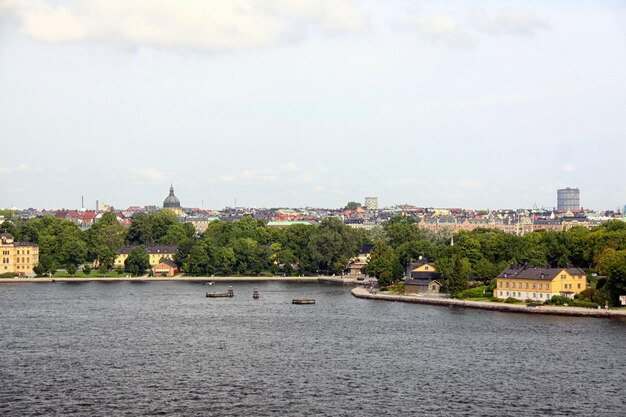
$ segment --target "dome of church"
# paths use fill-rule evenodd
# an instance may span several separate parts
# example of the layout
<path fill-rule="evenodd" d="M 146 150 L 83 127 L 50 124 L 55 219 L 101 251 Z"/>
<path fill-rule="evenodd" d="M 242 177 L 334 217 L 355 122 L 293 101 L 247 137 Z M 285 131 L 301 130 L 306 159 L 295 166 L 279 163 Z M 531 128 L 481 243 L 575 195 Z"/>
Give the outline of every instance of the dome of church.
<path fill-rule="evenodd" d="M 175 195 L 173 186 L 171 186 L 169 195 L 165 199 L 163 204 L 163 208 L 177 209 L 181 208 L 180 201 Z"/>

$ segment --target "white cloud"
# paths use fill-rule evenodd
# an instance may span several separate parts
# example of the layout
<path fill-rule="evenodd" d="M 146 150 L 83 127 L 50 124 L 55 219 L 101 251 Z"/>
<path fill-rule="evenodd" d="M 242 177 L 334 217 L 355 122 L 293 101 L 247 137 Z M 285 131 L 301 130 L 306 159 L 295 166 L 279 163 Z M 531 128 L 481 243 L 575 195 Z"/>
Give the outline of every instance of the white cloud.
<path fill-rule="evenodd" d="M 146 179 L 157 182 L 163 181 L 167 179 L 167 176 L 157 170 L 153 168 L 138 168 L 131 171 L 137 176 L 141 178 Z"/>
<path fill-rule="evenodd" d="M 284 163 L 279 166 L 279 168 L 280 170 L 290 172 L 297 171 L 300 169 L 299 168 L 296 163 L 291 162 L 287 162 L 289 163 Z"/>
<path fill-rule="evenodd" d="M 477 32 L 492 35 L 506 34 L 511 35 L 530 35 L 538 30 L 550 28 L 547 21 L 539 17 L 536 12 L 528 9 L 517 9 L 508 7 L 503 9 L 493 18 L 482 8 L 473 9 L 469 14 L 449 13 L 440 13 L 434 8 L 418 14 L 410 14 L 396 21 L 396 25 L 403 29 L 412 31 L 419 36 L 432 42 L 442 44 L 452 48 L 472 47 L 478 43 Z"/>
<path fill-rule="evenodd" d="M 457 183 L 461 188 L 475 190 L 480 189 L 484 186 L 483 185 L 479 180 L 473 178 L 467 177 L 463 177 L 458 179 Z"/>
<path fill-rule="evenodd" d="M 577 170 L 577 167 L 574 165 L 570 163 L 569 163 L 562 165 L 561 170 L 564 172 L 569 173 L 573 172 Z"/>
<path fill-rule="evenodd" d="M 220 175 L 216 178 L 220 182 L 224 182 L 231 183 L 235 182 L 242 183 L 272 183 L 277 182 L 280 178 L 276 171 L 272 168 L 267 168 L 263 169 L 251 170 L 247 169 L 238 174 Z"/>
<path fill-rule="evenodd" d="M 60 3 L 52 0 L 6 1 L 1 9 L 17 18 L 17 32 L 41 41 L 54 43 L 69 42 L 107 42 L 165 48 L 187 48 L 212 51 L 221 51 L 256 48 L 301 38 L 312 30 L 324 33 L 357 32 L 365 30 L 368 24 L 366 15 L 356 0 L 234 0 L 230 1 L 210 0 L 132 0 L 98 0 L 88 1 L 72 0 Z"/>
<path fill-rule="evenodd" d="M 548 28 L 549 26 L 546 20 L 539 17 L 536 12 L 526 9 L 505 8 L 493 19 L 482 9 L 474 9 L 470 15 L 469 21 L 476 29 L 489 34 L 498 35 L 502 34 L 521 35 L 531 35 L 534 31 Z"/>
<path fill-rule="evenodd" d="M 413 16 L 405 18 L 399 22 L 401 27 L 412 31 L 422 37 L 436 43 L 442 43 L 451 47 L 470 47 L 476 45 L 476 40 L 467 32 L 465 28 L 452 17 L 444 14 L 435 14 L 428 16 Z"/>
<path fill-rule="evenodd" d="M 20 165 L 9 167 L 0 167 L 0 174 L 4 174 L 21 173 L 27 172 L 31 170 L 29 166 L 23 163 L 19 164 Z"/>

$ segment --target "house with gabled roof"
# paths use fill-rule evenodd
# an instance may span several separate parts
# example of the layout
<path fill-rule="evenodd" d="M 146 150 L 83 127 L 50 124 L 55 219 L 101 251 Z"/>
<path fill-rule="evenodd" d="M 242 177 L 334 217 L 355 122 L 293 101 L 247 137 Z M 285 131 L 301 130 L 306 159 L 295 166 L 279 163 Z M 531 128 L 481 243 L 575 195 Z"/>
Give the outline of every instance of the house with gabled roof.
<path fill-rule="evenodd" d="M 501 272 L 496 279 L 496 287 L 494 290 L 494 296 L 501 298 L 513 298 L 524 300 L 547 301 L 554 295 L 565 296 L 573 298 L 575 294 L 585 290 L 588 286 L 586 273 L 579 268 L 553 268 L 535 267 L 524 265 L 526 266 L 510 266 Z"/>

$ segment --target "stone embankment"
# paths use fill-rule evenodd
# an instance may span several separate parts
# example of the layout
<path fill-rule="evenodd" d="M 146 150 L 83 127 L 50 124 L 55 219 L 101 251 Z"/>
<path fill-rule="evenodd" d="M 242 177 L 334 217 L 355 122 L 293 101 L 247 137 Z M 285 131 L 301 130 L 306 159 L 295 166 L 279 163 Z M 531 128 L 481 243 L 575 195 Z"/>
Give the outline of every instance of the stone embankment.
<path fill-rule="evenodd" d="M 471 308 L 496 311 L 511 312 L 530 314 L 543 314 L 569 316 L 608 317 L 617 317 L 626 318 L 626 310 L 598 309 L 594 309 L 575 307 L 542 306 L 534 307 L 529 307 L 524 304 L 509 304 L 503 303 L 462 300 L 438 297 L 429 297 L 417 295 L 400 295 L 380 293 L 371 293 L 367 288 L 353 288 L 352 295 L 358 298 L 377 300 L 391 301 L 435 305 L 452 307 Z"/>
<path fill-rule="evenodd" d="M 170 282 L 174 281 L 195 282 L 292 282 L 324 282 L 331 280 L 330 282 L 345 283 L 350 284 L 354 282 L 350 280 L 342 280 L 341 278 L 317 276 L 313 277 L 284 277 L 280 276 L 266 277 L 192 277 L 181 276 L 162 278 L 164 277 L 151 277 L 143 276 L 141 277 L 95 277 L 61 278 L 14 278 L 0 279 L 0 284 L 5 283 L 40 283 L 63 282 L 72 282 L 76 283 L 83 282 Z"/>

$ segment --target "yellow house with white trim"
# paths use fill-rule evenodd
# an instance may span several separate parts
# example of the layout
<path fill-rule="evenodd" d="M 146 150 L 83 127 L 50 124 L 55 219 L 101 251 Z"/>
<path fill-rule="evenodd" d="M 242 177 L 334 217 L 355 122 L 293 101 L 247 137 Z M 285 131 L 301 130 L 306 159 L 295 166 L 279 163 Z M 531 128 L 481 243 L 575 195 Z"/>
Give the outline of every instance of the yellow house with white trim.
<path fill-rule="evenodd" d="M 149 245 L 145 247 L 149 257 L 150 266 L 153 267 L 159 264 L 162 260 L 167 259 L 173 262 L 177 249 L 177 245 Z M 121 249 L 114 262 L 114 268 L 121 267 L 123 268 L 126 259 L 130 253 L 136 246 L 128 246 Z"/>
<path fill-rule="evenodd" d="M 0 236 L 0 274 L 5 273 L 10 273 L 17 274 L 21 276 L 34 276 L 33 268 L 39 263 L 39 246 L 29 242 L 15 242 L 13 236 L 9 233 L 2 233 Z"/>
<path fill-rule="evenodd" d="M 494 296 L 498 298 L 514 298 L 522 300 L 548 301 L 553 295 L 566 296 L 572 298 L 578 293 L 587 289 L 587 278 L 586 273 L 579 268 L 550 268 L 519 266 L 511 266 L 500 273 L 496 279 L 497 284 L 494 290 Z"/>

